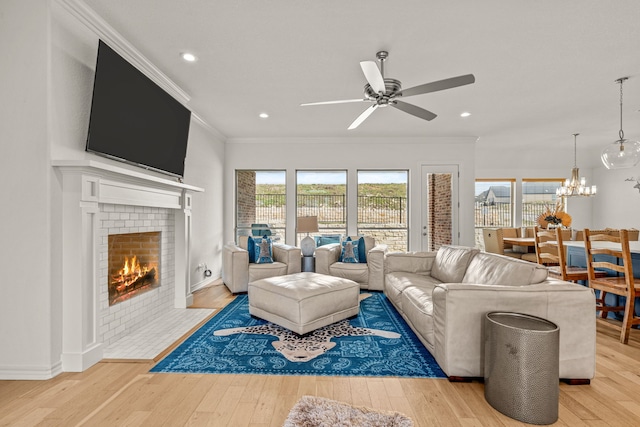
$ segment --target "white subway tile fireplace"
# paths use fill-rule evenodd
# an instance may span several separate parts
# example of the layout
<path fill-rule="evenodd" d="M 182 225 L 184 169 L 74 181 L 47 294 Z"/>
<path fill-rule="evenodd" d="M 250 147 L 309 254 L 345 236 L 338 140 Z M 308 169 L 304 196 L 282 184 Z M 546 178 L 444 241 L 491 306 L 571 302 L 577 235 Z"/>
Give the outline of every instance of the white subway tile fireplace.
<path fill-rule="evenodd" d="M 185 308 L 193 302 L 189 286 L 189 268 L 191 221 L 191 194 L 203 189 L 141 172 L 93 160 L 53 161 L 62 183 L 62 272 L 63 286 L 62 371 L 83 371 L 103 358 L 104 348 L 140 327 L 177 308 Z M 158 232 L 160 236 L 160 285 L 113 305 L 109 305 L 108 272 L 109 234 Z"/>
<path fill-rule="evenodd" d="M 109 345 L 168 311 L 174 307 L 175 283 L 175 252 L 174 235 L 175 222 L 173 211 L 169 209 L 139 206 L 108 204 L 100 204 L 99 236 L 100 244 L 98 250 L 99 263 L 97 284 L 99 313 L 98 314 L 98 340 L 105 345 Z M 158 271 L 156 287 L 145 292 L 126 295 L 123 294 L 111 305 L 108 285 L 112 278 L 109 272 L 109 239 L 158 231 L 160 235 L 160 261 L 153 267 Z"/>

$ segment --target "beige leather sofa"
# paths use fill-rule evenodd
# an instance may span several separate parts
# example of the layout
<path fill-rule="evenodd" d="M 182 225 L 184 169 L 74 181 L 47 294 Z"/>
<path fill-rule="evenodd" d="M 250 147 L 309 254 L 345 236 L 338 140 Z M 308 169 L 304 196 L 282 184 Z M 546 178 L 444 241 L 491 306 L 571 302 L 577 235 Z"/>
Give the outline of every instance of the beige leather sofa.
<path fill-rule="evenodd" d="M 315 272 L 321 274 L 344 278 L 352 280 L 358 283 L 362 289 L 377 290 L 382 291 L 384 287 L 384 260 L 387 249 L 387 245 L 382 244 L 376 245 L 374 237 L 364 236 L 367 263 L 347 263 L 339 262 L 342 247 L 340 243 L 330 244 L 318 247 L 315 252 L 316 262 Z M 352 240 L 358 240 L 360 236 L 351 236 Z"/>
<path fill-rule="evenodd" d="M 272 244 L 273 263 L 259 264 L 249 263 L 249 254 L 247 250 L 248 236 L 240 236 L 238 244 L 228 244 L 223 247 L 222 279 L 224 283 L 232 293 L 247 292 L 249 282 L 271 277 L 297 273 L 301 272 L 301 252 L 300 248 L 288 245 L 275 243 Z"/>
<path fill-rule="evenodd" d="M 595 353 L 596 337 L 595 298 L 592 289 L 580 285 L 548 278 L 546 268 L 540 265 L 496 254 L 481 252 L 474 248 L 455 246 L 443 246 L 436 252 L 388 253 L 385 262 L 385 294 L 402 315 L 449 377 L 482 377 L 484 369 L 483 328 L 485 313 L 495 311 L 517 312 L 545 318 L 557 324 L 560 329 L 560 378 L 576 380 L 591 379 L 595 373 Z"/>

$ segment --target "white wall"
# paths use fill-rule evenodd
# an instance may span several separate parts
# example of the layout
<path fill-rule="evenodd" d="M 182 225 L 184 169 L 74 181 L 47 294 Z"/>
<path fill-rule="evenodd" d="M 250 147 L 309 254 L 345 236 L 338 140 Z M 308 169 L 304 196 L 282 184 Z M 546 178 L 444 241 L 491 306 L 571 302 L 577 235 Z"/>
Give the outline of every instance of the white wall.
<path fill-rule="evenodd" d="M 593 206 L 593 221 L 592 228 L 599 229 L 608 227 L 615 228 L 633 228 L 640 229 L 640 190 L 634 187 L 640 180 L 640 165 L 630 169 L 614 170 L 608 170 L 603 166 L 594 170 L 594 180 L 598 185 L 598 203 Z M 625 181 L 632 178 L 634 181 Z"/>
<path fill-rule="evenodd" d="M 37 5 L 19 0 L 8 0 L 0 4 L 0 56 L 2 60 L 2 77 L 0 81 L 0 144 L 2 152 L 0 156 L 0 177 L 3 184 L 3 207 L 0 211 L 3 244 L 0 248 L 0 270 L 2 274 L 0 285 L 0 378 L 10 372 L 27 378 L 49 376 L 55 371 L 60 349 L 59 343 L 52 343 L 51 324 L 56 296 L 52 296 L 51 277 L 55 270 L 51 263 L 51 228 L 49 183 L 53 176 L 49 162 L 47 118 L 48 112 L 47 98 L 48 40 L 48 9 L 43 1 Z"/>
<path fill-rule="evenodd" d="M 420 250 L 421 198 L 421 164 L 458 164 L 460 172 L 460 216 L 459 220 L 460 244 L 474 245 L 473 216 L 474 147 L 475 138 L 464 137 L 456 138 L 375 138 L 367 139 L 351 137 L 347 138 L 302 138 L 285 140 L 277 139 L 233 139 L 228 141 L 225 154 L 224 242 L 234 241 L 235 211 L 235 183 L 234 174 L 236 169 L 269 170 L 287 170 L 287 218 L 295 219 L 295 175 L 297 169 L 336 169 L 347 170 L 349 188 L 355 188 L 358 169 L 405 169 L 410 171 L 409 182 L 409 201 L 410 205 L 409 220 L 410 234 L 409 250 Z M 355 212 L 356 194 L 353 190 L 349 195 L 349 212 L 348 234 L 356 234 Z M 286 229 L 287 243 L 295 244 L 295 220 L 288 220 Z"/>
<path fill-rule="evenodd" d="M 193 119 L 190 130 L 188 150 L 185 168 L 185 182 L 205 189 L 205 193 L 194 193 L 192 199 L 192 239 L 191 244 L 192 254 L 190 262 L 191 284 L 193 290 L 221 276 L 221 272 L 223 232 L 223 187 L 224 171 L 223 164 L 225 148 L 224 143 L 221 138 L 212 136 L 211 131 Z M 204 270 L 196 269 L 199 263 L 204 263 L 212 273 L 210 277 L 205 277 Z"/>
<path fill-rule="evenodd" d="M 0 379 L 44 379 L 56 375 L 61 370 L 62 332 L 62 252 L 61 184 L 51 165 L 52 160 L 95 158 L 84 150 L 89 117 L 98 36 L 53 0 L 41 2 L 25 2 L 21 0 L 3 0 L 0 4 L 0 52 L 2 59 L 2 78 L 0 82 L 0 138 L 2 150 L 0 176 L 5 186 L 0 220 L 3 244 L 0 250 L 0 269 L 3 273 L 0 291 Z M 192 285 L 198 284 L 203 278 L 194 272 L 198 262 L 206 262 L 214 273 L 212 279 L 220 276 L 220 246 L 222 231 L 222 166 L 224 155 L 224 137 L 196 120 L 192 120 L 186 164 L 185 183 L 205 188 L 205 193 L 194 195 L 192 215 Z"/>

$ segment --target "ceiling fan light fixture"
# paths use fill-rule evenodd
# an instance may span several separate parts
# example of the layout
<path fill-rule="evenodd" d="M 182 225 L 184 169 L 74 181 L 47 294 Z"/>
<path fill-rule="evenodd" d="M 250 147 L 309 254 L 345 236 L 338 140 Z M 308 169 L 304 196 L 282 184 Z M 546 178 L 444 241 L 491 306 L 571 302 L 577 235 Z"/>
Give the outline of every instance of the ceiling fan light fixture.
<path fill-rule="evenodd" d="M 303 106 L 337 104 L 356 102 L 369 102 L 373 104 L 369 107 L 354 120 L 347 130 L 354 130 L 363 122 L 379 107 L 383 108 L 390 106 L 424 120 L 430 121 L 437 117 L 436 114 L 421 107 L 398 100 L 400 97 L 404 98 L 453 88 L 474 83 L 476 78 L 471 74 L 464 75 L 424 84 L 403 90 L 400 80 L 384 77 L 384 63 L 388 56 L 388 51 L 378 51 L 376 56 L 380 64 L 379 68 L 375 61 L 361 61 L 360 66 L 367 82 L 364 87 L 364 99 L 352 99 L 306 103 L 299 104 Z"/>
<path fill-rule="evenodd" d="M 625 139 L 622 127 L 623 101 L 623 82 L 629 77 L 623 77 L 616 80 L 620 85 L 620 122 L 619 139 L 613 143 L 608 145 L 602 152 L 601 159 L 604 165 L 608 169 L 621 169 L 634 167 L 640 160 L 640 142 Z"/>

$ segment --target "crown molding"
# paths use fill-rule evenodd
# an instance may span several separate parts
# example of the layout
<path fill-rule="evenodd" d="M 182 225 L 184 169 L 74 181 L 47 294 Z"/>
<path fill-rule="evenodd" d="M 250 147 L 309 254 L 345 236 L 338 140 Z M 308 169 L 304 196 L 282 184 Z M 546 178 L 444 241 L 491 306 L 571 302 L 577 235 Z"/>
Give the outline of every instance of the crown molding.
<path fill-rule="evenodd" d="M 191 117 L 193 121 L 199 125 L 213 136 L 222 142 L 226 142 L 228 138 L 218 130 L 210 125 L 205 121 L 196 113 L 192 111 Z"/>
<path fill-rule="evenodd" d="M 54 0 L 59 4 L 68 12 L 77 19 L 96 35 L 157 84 L 177 99 L 181 103 L 186 105 L 191 99 L 190 95 L 183 90 L 151 62 L 120 34 L 92 9 L 81 0 Z"/>

